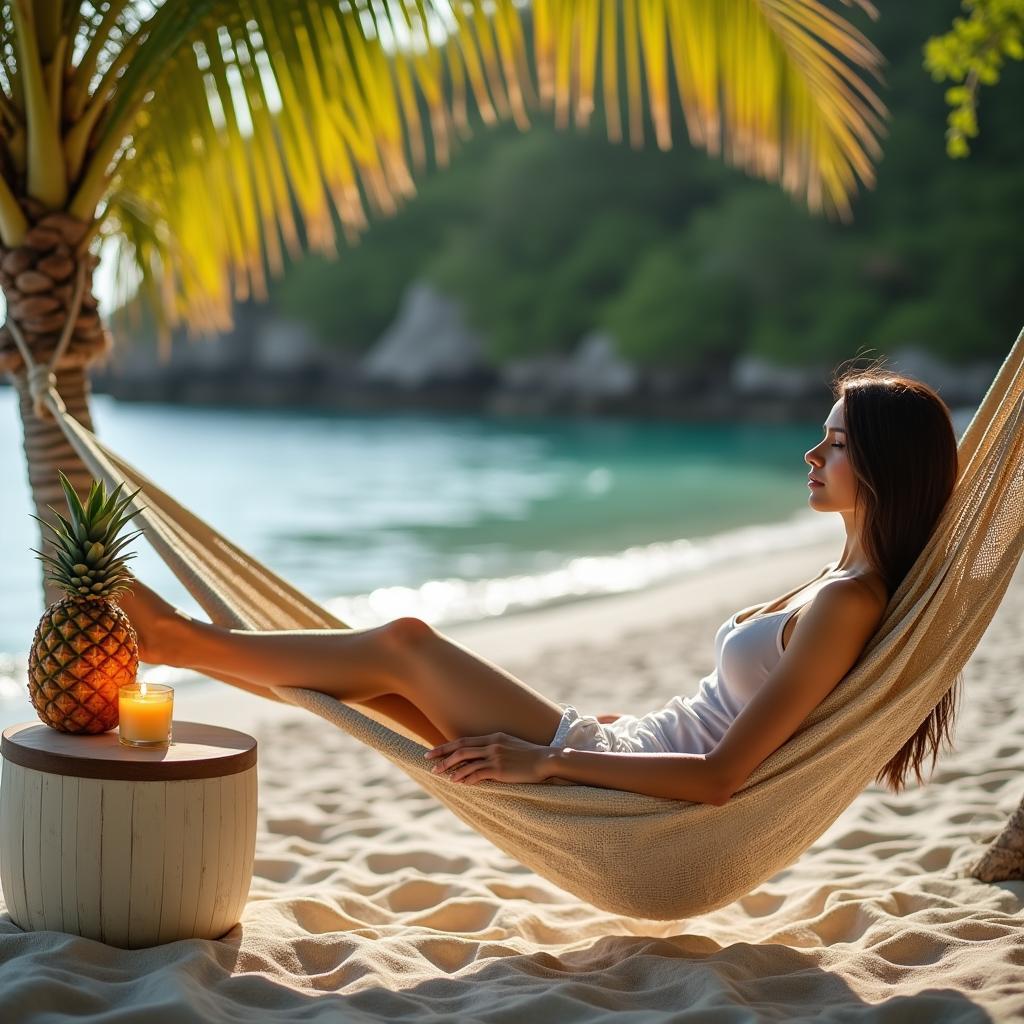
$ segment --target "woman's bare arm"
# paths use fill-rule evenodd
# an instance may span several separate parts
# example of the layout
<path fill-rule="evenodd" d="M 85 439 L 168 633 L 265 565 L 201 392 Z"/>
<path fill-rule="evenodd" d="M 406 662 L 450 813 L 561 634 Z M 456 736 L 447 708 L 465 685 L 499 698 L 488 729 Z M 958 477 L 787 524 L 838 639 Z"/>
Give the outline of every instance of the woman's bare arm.
<path fill-rule="evenodd" d="M 726 780 L 717 774 L 717 769 L 703 754 L 671 753 L 623 753 L 599 752 L 566 748 L 552 748 L 548 763 L 550 776 L 573 783 L 628 791 L 663 798 L 703 803 L 722 804 L 728 798 Z"/>
<path fill-rule="evenodd" d="M 801 615 L 779 663 L 730 726 L 714 750 L 708 756 L 718 777 L 725 780 L 728 795 L 740 789 L 758 766 L 793 735 L 808 716 L 853 668 L 884 614 L 885 604 L 878 595 L 856 579 L 838 579 L 822 588 Z"/>
<path fill-rule="evenodd" d="M 666 753 L 614 753 L 553 749 L 549 761 L 551 775 L 574 782 L 693 802 L 723 804 L 743 786 L 756 767 L 795 733 L 803 721 L 853 667 L 884 613 L 884 606 L 876 595 L 856 579 L 842 579 L 827 585 L 816 595 L 799 619 L 780 662 L 728 729 L 716 748 L 709 755 Z"/>

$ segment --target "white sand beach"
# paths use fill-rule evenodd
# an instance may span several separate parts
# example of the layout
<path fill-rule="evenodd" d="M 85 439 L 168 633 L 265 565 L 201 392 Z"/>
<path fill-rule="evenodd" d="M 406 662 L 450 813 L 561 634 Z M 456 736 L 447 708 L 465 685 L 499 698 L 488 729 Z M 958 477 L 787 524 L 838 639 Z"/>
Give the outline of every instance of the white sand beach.
<path fill-rule="evenodd" d="M 190 940 L 133 952 L 54 932 L 24 933 L 0 914 L 0 1017 L 11 1022 L 97 1021 L 114 1022 L 413 1020 L 532 1022 L 597 1021 L 617 1011 L 643 1021 L 1005 1021 L 1024 1018 L 1024 881 L 990 885 L 965 877 L 963 868 L 1000 829 L 1021 798 L 1024 765 L 1024 571 L 1022 566 L 989 630 L 967 666 L 955 751 L 943 755 L 928 785 L 896 796 L 872 784 L 800 860 L 742 899 L 703 917 L 663 923 L 615 916 L 581 902 L 510 859 L 422 791 L 391 763 L 317 717 L 232 690 L 180 694 L 175 717 L 247 728 L 259 741 L 259 813 L 255 875 L 242 921 L 219 941 Z M 713 665 L 714 630 L 733 610 L 784 592 L 839 555 L 843 534 L 838 520 L 835 541 L 717 566 L 684 581 L 449 630 L 450 634 L 550 695 L 590 712 L 651 710 L 675 693 L 690 693 Z"/>

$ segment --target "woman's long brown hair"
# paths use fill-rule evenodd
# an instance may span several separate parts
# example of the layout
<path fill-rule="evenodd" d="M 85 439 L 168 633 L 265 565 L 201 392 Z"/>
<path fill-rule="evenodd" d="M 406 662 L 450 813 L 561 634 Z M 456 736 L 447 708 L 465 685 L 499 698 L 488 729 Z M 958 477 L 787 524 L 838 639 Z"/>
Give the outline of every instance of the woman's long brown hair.
<path fill-rule="evenodd" d="M 865 554 L 884 580 L 890 598 L 923 550 L 954 487 L 958 472 L 957 442 L 949 410 L 942 398 L 928 385 L 875 364 L 863 369 L 836 369 L 832 386 L 835 399 L 844 398 L 847 452 L 857 483 L 857 501 L 862 507 L 862 544 Z M 962 680 L 962 673 L 913 735 L 875 777 L 895 793 L 904 788 L 911 771 L 923 785 L 921 766 L 930 752 L 933 770 L 943 740 L 950 742 Z"/>

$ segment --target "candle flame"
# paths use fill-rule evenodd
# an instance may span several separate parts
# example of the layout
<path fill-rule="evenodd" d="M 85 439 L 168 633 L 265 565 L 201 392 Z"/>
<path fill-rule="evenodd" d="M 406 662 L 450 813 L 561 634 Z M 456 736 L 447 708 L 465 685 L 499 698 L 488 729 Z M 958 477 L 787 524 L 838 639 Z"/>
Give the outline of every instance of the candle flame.
<path fill-rule="evenodd" d="M 140 695 L 144 698 L 147 694 L 147 685 L 145 681 L 140 682 Z"/>

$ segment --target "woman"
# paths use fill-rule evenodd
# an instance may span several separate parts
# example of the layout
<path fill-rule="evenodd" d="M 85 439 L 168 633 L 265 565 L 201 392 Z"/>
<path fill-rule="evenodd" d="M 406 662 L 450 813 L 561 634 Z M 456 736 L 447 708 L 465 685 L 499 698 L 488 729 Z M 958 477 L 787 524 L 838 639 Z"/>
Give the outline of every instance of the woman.
<path fill-rule="evenodd" d="M 406 617 L 369 629 L 285 631 L 228 630 L 189 618 L 140 584 L 121 602 L 139 634 L 141 660 L 189 668 L 250 689 L 295 686 L 320 690 L 347 702 L 375 707 L 437 745 L 425 755 L 456 784 L 556 781 L 592 785 L 693 802 L 725 803 L 761 762 L 785 742 L 854 665 L 879 624 L 891 596 L 925 544 L 953 488 L 957 473 L 957 447 L 948 408 L 936 393 L 923 383 L 874 367 L 833 377 L 833 404 L 820 442 L 806 453 L 810 507 L 842 515 L 847 537 L 840 557 L 811 582 L 772 601 L 741 610 L 720 626 L 715 638 L 716 666 L 693 698 L 672 697 L 662 708 L 644 715 L 579 715 L 573 706 L 556 703 L 418 619 Z M 920 764 L 930 748 L 933 762 L 956 707 L 953 689 L 878 776 L 898 791 L 911 768 L 921 782 Z"/>

